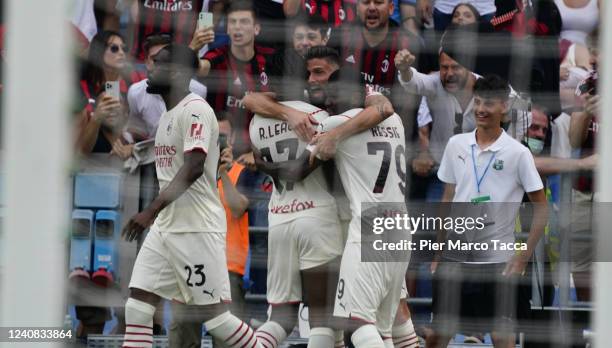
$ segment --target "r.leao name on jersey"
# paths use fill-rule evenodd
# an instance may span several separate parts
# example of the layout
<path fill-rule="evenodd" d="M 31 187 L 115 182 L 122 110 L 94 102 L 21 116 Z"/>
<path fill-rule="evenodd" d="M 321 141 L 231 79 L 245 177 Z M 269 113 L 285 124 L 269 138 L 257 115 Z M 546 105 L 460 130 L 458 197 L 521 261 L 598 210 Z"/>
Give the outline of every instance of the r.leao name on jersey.
<path fill-rule="evenodd" d="M 193 0 L 181 0 L 177 1 L 173 0 L 145 0 L 144 7 L 153 9 L 158 10 L 171 12 L 186 11 L 191 11 L 193 8 Z"/>
<path fill-rule="evenodd" d="M 260 140 L 269 139 L 283 134 L 292 131 L 292 129 L 287 123 L 283 122 L 284 123 L 277 123 L 277 124 L 258 127 L 258 132 Z"/>

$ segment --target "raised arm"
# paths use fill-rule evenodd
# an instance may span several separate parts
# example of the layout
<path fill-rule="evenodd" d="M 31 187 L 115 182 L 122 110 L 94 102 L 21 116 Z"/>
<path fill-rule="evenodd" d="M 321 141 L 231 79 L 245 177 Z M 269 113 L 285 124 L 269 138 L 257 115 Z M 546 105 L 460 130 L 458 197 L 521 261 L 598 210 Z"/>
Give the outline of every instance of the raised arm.
<path fill-rule="evenodd" d="M 334 157 L 338 143 L 347 138 L 355 134 L 362 132 L 375 126 L 390 116 L 394 114 L 394 110 L 392 104 L 386 97 L 379 93 L 375 93 L 366 97 L 365 104 L 365 108 L 354 117 L 335 128 L 323 134 L 317 135 L 312 143 L 315 147 L 311 154 L 311 162 L 316 157 L 322 160 L 327 160 Z"/>
<path fill-rule="evenodd" d="M 244 106 L 250 111 L 263 117 L 286 121 L 301 140 L 306 141 L 310 141 L 314 135 L 315 132 L 311 125 L 319 124 L 312 115 L 289 107 L 278 102 L 271 93 L 264 93 L 259 92 L 247 94 L 242 100 Z"/>

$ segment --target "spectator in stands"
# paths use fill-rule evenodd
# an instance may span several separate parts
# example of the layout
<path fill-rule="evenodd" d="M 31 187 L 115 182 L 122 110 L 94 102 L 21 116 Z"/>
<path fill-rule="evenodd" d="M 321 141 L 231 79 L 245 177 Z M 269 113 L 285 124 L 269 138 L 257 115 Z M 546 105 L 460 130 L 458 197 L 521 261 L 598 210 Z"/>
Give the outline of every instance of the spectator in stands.
<path fill-rule="evenodd" d="M 528 128 L 524 142 L 535 156 L 541 155 L 545 148 L 546 141 L 548 137 L 549 127 L 550 122 L 549 117 L 541 107 L 536 105 L 532 106 L 531 119 L 531 123 Z"/>
<path fill-rule="evenodd" d="M 306 71 L 304 58 L 309 48 L 326 44 L 328 40 L 326 23 L 317 15 L 310 16 L 300 16 L 295 18 L 292 23 L 291 48 L 288 48 L 283 51 L 277 51 L 269 62 L 267 69 L 272 83 L 274 92 L 286 96 L 279 99 L 292 100 L 298 100 L 303 99 L 305 86 L 306 75 Z"/>
<path fill-rule="evenodd" d="M 210 36 L 215 34 L 213 28 L 197 28 L 198 13 L 203 12 L 222 9 L 215 5 L 216 1 L 205 1 L 199 0 L 177 1 L 126 0 L 126 7 L 130 12 L 130 20 L 128 31 L 132 37 L 131 55 L 139 62 L 145 62 L 145 51 L 144 46 L 145 38 L 153 34 L 165 33 L 171 35 L 173 42 L 192 46 L 195 41 L 208 40 Z M 222 15 L 217 11 L 213 17 L 213 27 Z M 198 49 L 203 48 L 203 43 Z"/>
<path fill-rule="evenodd" d="M 459 25 L 464 25 L 476 23 L 480 22 L 481 18 L 480 19 L 480 14 L 476 8 L 472 4 L 468 3 L 458 3 L 454 8 L 451 14 L 451 23 Z"/>
<path fill-rule="evenodd" d="M 266 64 L 274 50 L 255 45 L 255 37 L 259 34 L 260 27 L 251 3 L 247 1 L 240 0 L 231 2 L 227 12 L 228 32 L 230 39 L 230 44 L 208 52 L 204 55 L 202 64 L 207 72 L 206 84 L 208 89 L 207 100 L 217 114 L 225 113 L 225 117 L 232 122 L 234 142 L 233 150 L 238 162 L 252 169 L 255 168 L 252 152 L 250 150 L 249 125 L 252 114 L 245 110 L 241 99 L 248 93 L 259 91 L 269 91 L 269 81 Z"/>
<path fill-rule="evenodd" d="M 354 21 L 355 17 L 355 13 L 354 2 L 346 0 L 283 0 L 283 10 L 287 18 L 291 18 L 294 17 L 302 12 L 311 15 L 319 14 L 330 27 L 335 28 L 339 27 L 344 23 L 350 23 Z"/>
<path fill-rule="evenodd" d="M 601 103 L 597 88 L 599 55 L 598 46 L 598 31 L 594 31 L 589 36 L 587 43 L 591 58 L 591 64 L 594 69 L 585 80 L 578 87 L 576 91 L 577 96 L 584 102 L 582 110 L 572 113 L 569 132 L 570 143 L 573 149 L 580 149 L 580 157 L 587 157 L 595 153 L 595 143 L 598 136 Z M 572 201 L 575 206 L 572 218 L 573 231 L 579 233 L 592 233 L 592 203 L 596 200 L 595 196 L 592 172 L 585 172 L 580 174 L 574 184 L 572 195 Z M 591 271 L 593 249 L 590 242 L 572 241 L 573 273 L 578 299 L 582 301 L 590 301 Z"/>
<path fill-rule="evenodd" d="M 77 150 L 84 154 L 95 152 L 102 153 L 110 153 L 118 156 L 123 159 L 127 158 L 131 153 L 132 140 L 128 133 L 123 131 L 126 120 L 125 103 L 125 94 L 131 81 L 123 72 L 126 66 L 127 60 L 126 49 L 123 38 L 118 32 L 104 31 L 97 34 L 92 40 L 89 51 L 88 60 L 85 65 L 80 83 L 82 92 L 88 102 L 79 116 L 77 134 Z M 106 94 L 104 90 L 106 81 L 119 81 L 121 100 L 116 99 Z"/>
<path fill-rule="evenodd" d="M 433 121 L 430 133 L 428 124 L 418 131 L 425 135 L 419 137 L 419 145 L 420 151 L 412 163 L 412 168 L 417 175 L 428 176 L 435 172 L 442 157 L 442 153 L 447 141 L 452 135 L 473 130 L 475 126 L 473 111 L 473 89 L 477 76 L 456 60 L 456 43 L 451 41 L 455 35 L 451 32 L 445 35 L 439 55 L 440 71 L 429 75 L 423 75 L 410 66 L 416 58 L 407 50 L 400 51 L 395 59 L 395 64 L 400 74 L 400 82 L 408 93 L 413 93 L 425 96 Z M 442 183 L 432 176 L 429 183 L 428 200 L 440 200 L 442 192 Z M 470 56 L 465 60 L 474 60 Z M 469 49 L 465 54 L 470 54 Z"/>
<path fill-rule="evenodd" d="M 465 2 L 461 0 L 438 0 L 434 1 L 430 0 L 417 0 L 417 11 L 418 15 L 424 23 L 433 24 L 436 31 L 443 32 L 453 19 L 453 10 L 458 5 Z M 495 0 L 479 0 L 470 2 L 475 8 L 477 13 L 481 14 L 483 21 L 490 21 L 495 14 L 496 11 Z"/>
<path fill-rule="evenodd" d="M 393 61 L 398 51 L 402 49 L 409 49 L 414 52 L 420 52 L 420 40 L 409 32 L 405 32 L 391 22 L 389 18 L 393 11 L 393 0 L 376 1 L 372 0 L 363 0 L 358 2 L 356 7 L 358 22 L 352 26 L 345 26 L 342 31 L 340 56 L 342 64 L 340 79 L 348 86 L 357 85 L 382 94 L 390 100 L 396 112 L 402 118 L 407 140 L 412 136 L 414 113 L 421 97 L 410 96 L 408 98 L 397 81 L 397 71 Z"/>
<path fill-rule="evenodd" d="M 601 0 L 553 0 L 560 12 L 562 21 L 561 38 L 574 43 L 582 44 L 586 44 L 587 36 L 597 28 L 599 21 L 601 4 Z"/>

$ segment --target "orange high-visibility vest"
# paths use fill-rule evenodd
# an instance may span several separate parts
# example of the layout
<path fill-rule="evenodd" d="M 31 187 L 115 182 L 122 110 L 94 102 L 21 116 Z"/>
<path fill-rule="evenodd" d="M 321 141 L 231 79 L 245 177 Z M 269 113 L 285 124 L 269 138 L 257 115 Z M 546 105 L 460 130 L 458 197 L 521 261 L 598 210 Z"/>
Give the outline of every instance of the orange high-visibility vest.
<path fill-rule="evenodd" d="M 227 222 L 226 247 L 226 254 L 228 271 L 244 275 L 249 246 L 248 215 L 247 211 L 239 218 L 234 218 L 225 200 L 222 182 L 220 178 L 217 183 L 220 197 L 225 209 Z M 233 186 L 235 186 L 244 168 L 241 164 L 234 162 L 231 168 L 228 172 L 228 176 Z"/>

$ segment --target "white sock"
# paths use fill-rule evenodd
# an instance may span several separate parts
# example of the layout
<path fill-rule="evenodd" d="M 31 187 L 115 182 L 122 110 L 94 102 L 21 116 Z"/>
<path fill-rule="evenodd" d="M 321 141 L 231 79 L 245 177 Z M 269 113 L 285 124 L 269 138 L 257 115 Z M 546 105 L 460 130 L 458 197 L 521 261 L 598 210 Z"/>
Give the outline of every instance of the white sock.
<path fill-rule="evenodd" d="M 318 327 L 310 330 L 310 334 L 307 348 L 333 348 L 334 346 L 335 337 L 334 332 L 331 328 Z"/>
<path fill-rule="evenodd" d="M 344 331 L 342 330 L 335 330 L 334 333 L 335 339 L 334 348 L 345 348 L 344 337 Z"/>
<path fill-rule="evenodd" d="M 375 325 L 371 324 L 367 324 L 362 326 L 354 332 L 351 336 L 351 340 L 355 348 L 380 348 L 384 347 L 384 343 Z"/>
<path fill-rule="evenodd" d="M 255 331 L 228 311 L 206 322 L 205 325 L 209 333 L 215 338 L 223 341 L 224 345 L 231 348 L 239 347 L 244 348 L 262 348 L 255 336 Z"/>
<path fill-rule="evenodd" d="M 122 347 L 147 348 L 152 348 L 153 344 L 153 318 L 156 308 L 148 303 L 131 298 L 128 298 L 125 307 L 125 315 L 126 329 L 124 337 L 124 341 Z"/>
<path fill-rule="evenodd" d="M 256 335 L 259 341 L 263 348 L 275 348 L 279 347 L 282 342 L 287 338 L 287 334 L 280 324 L 276 322 L 272 321 L 268 321 L 261 326 L 260 326 L 256 332 Z"/>
<path fill-rule="evenodd" d="M 419 348 L 419 341 L 414 329 L 414 327 L 411 319 L 409 319 L 403 323 L 392 328 L 392 333 L 393 343 L 395 348 Z"/>

